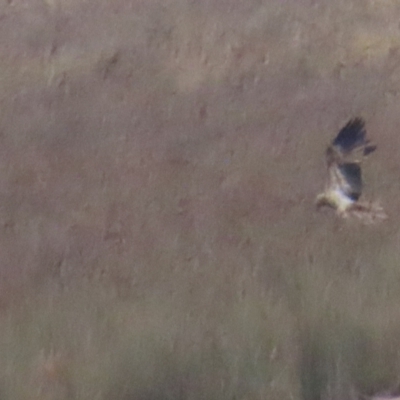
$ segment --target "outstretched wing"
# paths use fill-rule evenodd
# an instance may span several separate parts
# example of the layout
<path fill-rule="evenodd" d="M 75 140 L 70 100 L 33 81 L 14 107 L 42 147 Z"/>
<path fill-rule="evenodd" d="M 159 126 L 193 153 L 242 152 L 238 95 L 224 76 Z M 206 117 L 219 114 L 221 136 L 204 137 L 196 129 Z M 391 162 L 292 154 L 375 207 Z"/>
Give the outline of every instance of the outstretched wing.
<path fill-rule="evenodd" d="M 338 162 L 342 162 L 347 156 L 351 155 L 357 151 L 361 150 L 364 156 L 369 154 L 375 150 L 376 146 L 370 144 L 370 141 L 366 137 L 365 121 L 361 118 L 354 118 L 349 121 L 340 131 L 327 150 L 327 155 L 328 165 L 335 161 Z"/>
<path fill-rule="evenodd" d="M 357 148 L 366 144 L 366 135 L 365 122 L 360 118 L 356 118 L 349 121 L 339 132 L 335 139 L 333 141 L 331 145 L 343 154 L 348 154 Z"/>
<path fill-rule="evenodd" d="M 351 201 L 357 201 L 360 197 L 362 192 L 363 186 L 362 178 L 361 169 L 358 163 L 352 163 L 333 163 L 330 167 L 331 182 L 331 186 L 333 190 L 338 190 Z"/>

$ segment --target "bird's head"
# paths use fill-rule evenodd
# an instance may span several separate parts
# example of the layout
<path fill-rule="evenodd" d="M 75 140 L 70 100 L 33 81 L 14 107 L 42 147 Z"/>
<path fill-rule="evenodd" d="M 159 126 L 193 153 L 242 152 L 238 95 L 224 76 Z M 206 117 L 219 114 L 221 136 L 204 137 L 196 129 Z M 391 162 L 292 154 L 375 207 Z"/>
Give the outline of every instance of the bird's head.
<path fill-rule="evenodd" d="M 335 205 L 334 201 L 331 198 L 327 193 L 322 193 L 318 195 L 315 201 L 315 205 L 317 209 L 321 209 L 320 208 L 325 206 L 333 208 L 336 208 Z"/>

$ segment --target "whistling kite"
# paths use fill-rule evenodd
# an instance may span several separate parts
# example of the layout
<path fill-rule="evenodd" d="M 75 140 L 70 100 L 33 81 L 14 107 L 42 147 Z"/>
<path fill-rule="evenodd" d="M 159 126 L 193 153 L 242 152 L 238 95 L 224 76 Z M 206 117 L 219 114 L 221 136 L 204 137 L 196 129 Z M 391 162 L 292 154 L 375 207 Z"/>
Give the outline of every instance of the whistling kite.
<path fill-rule="evenodd" d="M 360 118 L 356 118 L 349 121 L 340 131 L 336 137 L 326 150 L 326 156 L 329 175 L 329 181 L 325 191 L 317 196 L 316 204 L 318 208 L 325 205 L 336 209 L 339 216 L 346 218 L 350 216 L 354 216 L 366 223 L 372 223 L 386 219 L 386 215 L 382 207 L 377 202 L 363 202 L 359 201 L 362 191 L 363 184 L 360 163 L 361 165 L 362 158 L 373 152 L 376 148 L 366 137 L 365 122 Z"/>

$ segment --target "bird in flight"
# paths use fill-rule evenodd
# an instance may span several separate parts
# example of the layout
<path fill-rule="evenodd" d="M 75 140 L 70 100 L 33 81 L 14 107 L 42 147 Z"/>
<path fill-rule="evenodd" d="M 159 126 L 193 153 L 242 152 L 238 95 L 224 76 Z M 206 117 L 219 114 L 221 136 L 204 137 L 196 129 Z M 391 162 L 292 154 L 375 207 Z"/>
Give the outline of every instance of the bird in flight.
<path fill-rule="evenodd" d="M 353 216 L 368 224 L 379 222 L 387 218 L 386 214 L 381 206 L 378 202 L 368 202 L 359 200 L 362 193 L 363 185 L 361 169 L 361 163 L 364 158 L 376 150 L 376 146 L 370 143 L 366 136 L 365 121 L 360 118 L 352 119 L 341 129 L 336 137 L 328 147 L 326 151 L 326 158 L 329 174 L 329 180 L 325 191 L 317 196 L 316 203 L 317 207 L 328 206 L 336 209 L 338 215 L 344 218 Z"/>

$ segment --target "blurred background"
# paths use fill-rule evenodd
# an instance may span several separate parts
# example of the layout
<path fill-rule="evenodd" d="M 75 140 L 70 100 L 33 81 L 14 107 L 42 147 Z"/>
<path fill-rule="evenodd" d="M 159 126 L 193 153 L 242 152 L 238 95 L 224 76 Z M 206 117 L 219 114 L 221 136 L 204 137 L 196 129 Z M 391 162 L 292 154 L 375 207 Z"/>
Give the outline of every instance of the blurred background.
<path fill-rule="evenodd" d="M 400 2 L 393 0 L 89 0 L 1 0 L 0 9 L 0 399 L 113 399 L 130 400 L 231 399 L 352 400 L 377 395 L 396 395 L 400 386 L 400 163 L 399 158 Z M 369 137 L 379 146 L 363 169 L 366 183 L 365 198 L 380 200 L 390 218 L 375 227 L 338 219 L 331 209 L 316 211 L 313 203 L 326 181 L 324 149 L 349 118 L 357 116 L 365 118 Z"/>

